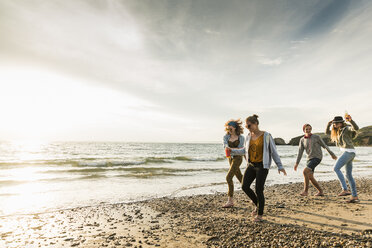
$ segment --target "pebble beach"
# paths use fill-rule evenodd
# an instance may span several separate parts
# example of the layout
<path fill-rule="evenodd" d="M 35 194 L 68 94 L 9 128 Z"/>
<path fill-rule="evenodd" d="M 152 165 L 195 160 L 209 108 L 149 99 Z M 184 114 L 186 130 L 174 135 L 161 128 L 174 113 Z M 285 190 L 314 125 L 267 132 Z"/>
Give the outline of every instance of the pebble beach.
<path fill-rule="evenodd" d="M 243 192 L 237 191 L 235 197 L 235 207 L 228 209 L 221 208 L 226 199 L 226 195 L 221 193 L 206 195 L 200 195 L 171 198 L 159 198 L 146 201 L 124 204 L 104 204 L 35 214 L 2 216 L 0 222 L 0 247 L 372 247 L 372 203 L 371 178 L 358 178 L 357 185 L 359 192 L 360 202 L 352 204 L 345 203 L 346 197 L 337 197 L 340 187 L 338 181 L 320 182 L 325 192 L 325 196 L 321 197 L 309 196 L 301 198 L 298 194 L 303 187 L 302 183 L 275 185 L 265 188 L 266 204 L 264 222 L 254 224 L 250 213 L 254 208 Z"/>

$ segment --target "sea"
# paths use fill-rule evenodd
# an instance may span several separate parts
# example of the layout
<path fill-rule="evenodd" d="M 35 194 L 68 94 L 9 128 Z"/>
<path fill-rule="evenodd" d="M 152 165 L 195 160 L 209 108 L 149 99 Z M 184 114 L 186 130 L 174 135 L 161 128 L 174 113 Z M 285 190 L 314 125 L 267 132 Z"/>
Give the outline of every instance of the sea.
<path fill-rule="evenodd" d="M 221 143 L 146 143 L 82 142 L 0 142 L 0 216 L 40 213 L 71 208 L 104 204 L 133 202 L 162 197 L 175 197 L 202 194 L 211 194 L 227 192 L 226 176 L 229 166 Z M 298 150 L 297 146 L 278 146 L 278 152 L 288 175 L 278 174 L 277 167 L 273 164 L 268 176 L 266 185 L 270 185 L 299 182 L 303 181 L 302 171 L 305 165 L 306 157 L 304 156 L 297 172 L 293 168 Z M 357 155 L 353 164 L 353 176 L 358 177 L 370 177 L 372 173 L 372 147 L 356 147 Z M 324 157 L 321 163 L 316 169 L 315 176 L 320 181 L 324 181 L 336 179 L 336 175 L 333 171 L 334 161 L 327 152 L 323 151 Z M 330 147 L 338 155 L 342 154 L 337 147 Z M 235 185 L 237 190 L 241 188 L 239 182 L 234 178 Z M 240 168 L 244 172 L 247 163 L 243 162 Z"/>

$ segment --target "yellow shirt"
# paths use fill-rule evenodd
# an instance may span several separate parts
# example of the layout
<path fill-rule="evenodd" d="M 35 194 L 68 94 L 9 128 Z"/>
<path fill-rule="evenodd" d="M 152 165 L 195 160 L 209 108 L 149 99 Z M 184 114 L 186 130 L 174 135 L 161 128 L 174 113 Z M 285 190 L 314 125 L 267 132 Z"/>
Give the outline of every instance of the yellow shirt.
<path fill-rule="evenodd" d="M 263 162 L 263 136 L 264 136 L 263 134 L 255 140 L 251 139 L 250 141 L 249 148 L 249 158 L 250 162 Z"/>

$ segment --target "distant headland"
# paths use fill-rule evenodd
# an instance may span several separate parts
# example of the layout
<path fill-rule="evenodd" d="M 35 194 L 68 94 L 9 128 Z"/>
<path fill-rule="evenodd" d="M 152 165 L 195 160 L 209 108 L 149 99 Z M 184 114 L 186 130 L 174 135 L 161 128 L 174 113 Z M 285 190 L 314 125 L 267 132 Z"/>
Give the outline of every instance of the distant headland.
<path fill-rule="evenodd" d="M 372 146 L 372 125 L 361 128 L 357 131 L 357 135 L 354 139 L 353 142 L 355 146 Z M 276 145 L 287 145 L 298 146 L 300 139 L 304 136 L 302 135 L 293 138 L 287 143 L 281 138 L 274 138 Z M 320 136 L 328 146 L 335 146 L 335 143 L 331 141 L 330 137 L 324 133 L 313 133 Z"/>

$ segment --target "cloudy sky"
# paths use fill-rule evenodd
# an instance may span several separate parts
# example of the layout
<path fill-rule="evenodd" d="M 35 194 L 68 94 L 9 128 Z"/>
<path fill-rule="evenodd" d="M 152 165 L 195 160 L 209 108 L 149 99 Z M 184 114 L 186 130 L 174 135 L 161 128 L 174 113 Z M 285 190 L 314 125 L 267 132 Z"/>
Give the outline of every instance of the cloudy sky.
<path fill-rule="evenodd" d="M 121 141 L 198 142 L 221 141 L 224 123 L 231 118 L 245 118 L 254 113 L 260 116 L 261 128 L 287 140 L 302 133 L 302 124 L 311 123 L 316 131 L 323 131 L 328 121 L 336 115 L 343 115 L 346 109 L 360 126 L 372 125 L 372 41 L 372 2 L 367 0 L 244 0 L 240 1 L 134 0 L 53 0 L 0 0 L 0 140 L 36 139 L 70 141 Z"/>

